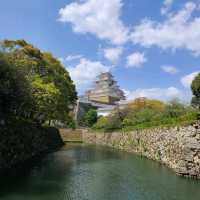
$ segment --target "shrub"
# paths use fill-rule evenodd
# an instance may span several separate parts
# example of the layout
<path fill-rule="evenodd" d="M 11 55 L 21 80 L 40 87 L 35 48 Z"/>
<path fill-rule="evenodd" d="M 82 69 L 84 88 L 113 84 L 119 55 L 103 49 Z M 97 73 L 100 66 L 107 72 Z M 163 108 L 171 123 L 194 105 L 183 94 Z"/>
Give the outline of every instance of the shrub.
<path fill-rule="evenodd" d="M 158 100 L 154 100 L 143 98 L 138 98 L 128 104 L 127 108 L 130 110 L 140 110 L 146 108 L 147 108 L 159 111 L 163 111 L 164 110 L 166 105 L 162 102 Z"/>
<path fill-rule="evenodd" d="M 119 119 L 121 118 L 117 115 L 112 115 L 108 117 L 108 123 L 106 124 L 105 131 L 111 132 L 112 131 L 117 130 L 122 128 L 122 119 Z"/>
<path fill-rule="evenodd" d="M 182 104 L 178 101 L 174 100 L 167 104 L 165 104 L 159 101 L 149 100 L 144 99 L 141 103 L 138 99 L 122 109 L 116 109 L 112 114 L 107 117 L 101 117 L 93 127 L 93 128 L 102 130 L 107 131 L 112 131 L 123 128 L 125 130 L 142 129 L 152 127 L 165 126 L 188 125 L 198 119 L 199 114 L 198 110 L 190 106 Z"/>
<path fill-rule="evenodd" d="M 98 118 L 97 111 L 93 109 L 90 109 L 85 115 L 83 121 L 84 121 L 84 125 L 90 127 L 91 127 L 96 123 Z"/>
<path fill-rule="evenodd" d="M 175 118 L 176 118 L 182 115 L 186 112 L 186 109 L 184 105 L 180 103 L 176 100 L 171 101 L 168 105 L 167 103 L 167 105 L 164 112 L 164 117 Z"/>
<path fill-rule="evenodd" d="M 94 123 L 93 129 L 101 130 L 105 129 L 108 123 L 108 118 L 107 117 L 103 117 L 103 116 L 99 118 L 95 124 Z"/>
<path fill-rule="evenodd" d="M 109 132 L 123 128 L 122 127 L 122 122 L 118 116 L 116 115 L 110 115 L 112 116 L 104 117 L 100 117 L 97 122 L 98 123 L 94 124 L 93 129 L 102 130 Z"/>
<path fill-rule="evenodd" d="M 192 100 L 192 104 L 199 107 L 200 109 L 200 72 L 195 78 L 192 83 L 191 88 L 194 96 Z"/>
<path fill-rule="evenodd" d="M 71 120 L 68 124 L 67 128 L 74 129 L 76 129 L 76 124 L 74 120 Z"/>

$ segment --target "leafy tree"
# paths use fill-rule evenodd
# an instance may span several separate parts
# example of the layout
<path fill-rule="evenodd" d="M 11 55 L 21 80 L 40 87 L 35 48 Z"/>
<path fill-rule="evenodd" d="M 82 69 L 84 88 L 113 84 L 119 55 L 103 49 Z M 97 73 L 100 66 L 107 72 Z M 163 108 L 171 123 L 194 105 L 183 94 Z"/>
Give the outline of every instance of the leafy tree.
<path fill-rule="evenodd" d="M 133 101 L 129 103 L 128 108 L 132 110 L 139 110 L 144 108 L 148 108 L 157 110 L 162 111 L 165 109 L 165 104 L 162 102 L 158 100 L 143 98 L 138 98 Z"/>
<path fill-rule="evenodd" d="M 44 83 L 42 79 L 38 78 L 35 78 L 32 82 L 33 94 L 34 100 L 35 98 L 36 106 L 35 114 L 34 118 L 39 120 L 41 122 L 49 121 L 55 119 L 56 121 L 55 111 L 55 107 L 58 103 L 59 95 L 60 95 L 60 91 L 55 87 L 54 83 Z"/>
<path fill-rule="evenodd" d="M 173 100 L 167 104 L 166 108 L 164 113 L 165 117 L 172 118 L 177 118 L 184 114 L 184 113 L 188 111 L 185 110 L 187 110 L 184 105 L 179 102 L 179 101 L 175 99 Z"/>
<path fill-rule="evenodd" d="M 196 107 L 199 107 L 200 109 L 200 98 L 194 96 L 193 98 L 192 96 L 191 104 Z"/>
<path fill-rule="evenodd" d="M 76 129 L 76 124 L 74 120 L 72 120 L 68 122 L 67 128 Z"/>
<path fill-rule="evenodd" d="M 97 115 L 97 111 L 93 109 L 91 109 L 85 114 L 84 119 L 84 124 L 89 127 L 91 127 L 97 122 L 98 116 Z"/>
<path fill-rule="evenodd" d="M 24 72 L 9 63 L 4 55 L 5 54 L 0 53 L 0 107 L 0 116 L 1 120 L 4 120 L 11 117 L 14 118 L 18 118 L 27 119 L 31 117 L 31 113 L 32 113 L 34 109 L 34 105 L 33 103 L 34 101 L 31 94 L 31 86 L 27 80 L 26 80 Z"/>
<path fill-rule="evenodd" d="M 66 118 L 70 120 L 68 114 L 71 110 L 76 102 L 77 97 L 77 93 L 76 92 L 75 87 L 68 73 L 65 68 L 61 65 L 59 61 L 53 57 L 50 53 L 45 53 L 44 52 L 43 57 L 47 65 L 47 69 L 48 73 L 47 76 L 44 76 L 43 79 L 48 82 L 50 81 L 54 82 L 55 86 L 59 89 L 60 93 L 59 97 L 58 98 L 58 103 L 55 108 L 56 113 L 55 111 L 56 118 L 62 120 L 63 122 Z"/>
<path fill-rule="evenodd" d="M 194 95 L 192 100 L 192 104 L 199 107 L 200 109 L 200 72 L 193 81 L 191 87 L 193 94 Z"/>
<path fill-rule="evenodd" d="M 115 130 L 121 129 L 122 127 L 122 122 L 120 118 L 119 119 L 119 115 L 112 115 L 108 116 L 105 117 L 103 116 L 99 118 L 98 118 L 97 122 L 94 124 L 92 128 L 98 130 L 102 130 L 107 132 L 111 132 Z"/>
<path fill-rule="evenodd" d="M 118 129 L 129 130 L 137 129 L 141 129 L 160 126 L 188 125 L 192 123 L 198 119 L 199 114 L 197 110 L 191 106 L 185 105 L 176 100 L 174 100 L 168 103 L 164 103 L 156 100 L 142 99 L 137 99 L 126 106 L 122 109 L 118 108 L 112 112 L 109 116 L 99 118 L 97 122 L 93 127 L 94 129 L 108 131 L 113 131 Z"/>
<path fill-rule="evenodd" d="M 31 115 L 33 120 L 41 122 L 49 121 L 54 120 L 67 121 L 69 118 L 69 112 L 72 110 L 77 98 L 75 87 L 66 69 L 62 66 L 60 62 L 49 53 L 42 52 L 30 44 L 23 40 L 3 40 L 0 45 L 0 51 L 2 55 L 4 55 L 6 61 L 9 65 L 14 67 L 16 71 L 23 72 L 25 83 L 31 87 L 27 90 L 31 93 L 34 100 L 33 103 L 34 111 Z"/>
<path fill-rule="evenodd" d="M 116 115 L 111 115 L 107 117 L 108 119 L 108 121 L 105 127 L 105 131 L 106 131 L 110 132 L 115 130 L 123 128 L 122 127 L 122 119 L 120 115 L 119 114 L 119 113 L 114 114 Z"/>
<path fill-rule="evenodd" d="M 100 117 L 99 117 L 97 121 L 93 126 L 94 129 L 101 130 L 106 129 L 106 125 L 107 126 L 109 122 L 108 123 L 108 118 L 103 116 L 102 116 Z"/>

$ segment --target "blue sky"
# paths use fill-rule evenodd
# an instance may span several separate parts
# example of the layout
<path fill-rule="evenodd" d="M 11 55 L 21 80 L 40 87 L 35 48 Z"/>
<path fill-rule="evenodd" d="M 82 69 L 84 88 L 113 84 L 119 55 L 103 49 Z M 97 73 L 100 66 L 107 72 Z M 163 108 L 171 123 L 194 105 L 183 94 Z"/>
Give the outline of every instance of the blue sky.
<path fill-rule="evenodd" d="M 189 101 L 191 97 L 190 86 L 191 82 L 200 69 L 200 0 L 195 0 L 191 1 L 185 0 L 97 0 L 58 0 L 54 1 L 46 0 L 36 0 L 32 1 L 22 0 L 15 1 L 11 0 L 2 0 L 0 4 L 0 39 L 24 39 L 43 50 L 52 52 L 66 67 L 75 83 L 80 94 L 90 87 L 98 73 L 106 71 L 111 71 L 120 85 L 126 92 L 128 99 L 144 96 L 164 100 L 168 100 L 177 97 L 185 101 Z"/>

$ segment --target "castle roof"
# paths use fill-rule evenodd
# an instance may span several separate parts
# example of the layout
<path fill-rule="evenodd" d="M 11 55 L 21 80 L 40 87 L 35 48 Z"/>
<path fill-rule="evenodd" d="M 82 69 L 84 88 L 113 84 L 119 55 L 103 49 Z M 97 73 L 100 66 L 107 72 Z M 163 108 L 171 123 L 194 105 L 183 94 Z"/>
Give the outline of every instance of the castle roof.
<path fill-rule="evenodd" d="M 125 99 L 124 93 L 119 87 L 114 79 L 114 78 L 110 72 L 104 72 L 106 73 L 101 73 L 101 74 L 97 76 L 97 80 L 95 82 L 93 89 L 90 90 L 85 93 L 85 96 L 87 96 L 88 100 L 102 103 L 113 104 L 118 101 Z"/>

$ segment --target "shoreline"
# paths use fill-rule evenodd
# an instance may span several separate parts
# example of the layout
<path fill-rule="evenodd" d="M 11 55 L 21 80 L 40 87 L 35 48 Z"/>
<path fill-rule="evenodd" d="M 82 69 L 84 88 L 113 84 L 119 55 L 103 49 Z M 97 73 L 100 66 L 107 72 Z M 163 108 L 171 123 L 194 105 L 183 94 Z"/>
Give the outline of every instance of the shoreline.
<path fill-rule="evenodd" d="M 160 128 L 147 129 L 138 131 L 126 132 L 124 133 L 120 132 L 106 133 L 92 132 L 89 130 L 83 130 L 83 142 L 87 144 L 94 144 L 106 146 L 143 156 L 155 161 L 159 162 L 165 165 L 172 170 L 178 175 L 186 177 L 190 177 L 196 179 L 200 179 L 200 126 L 188 126 L 186 127 Z"/>

